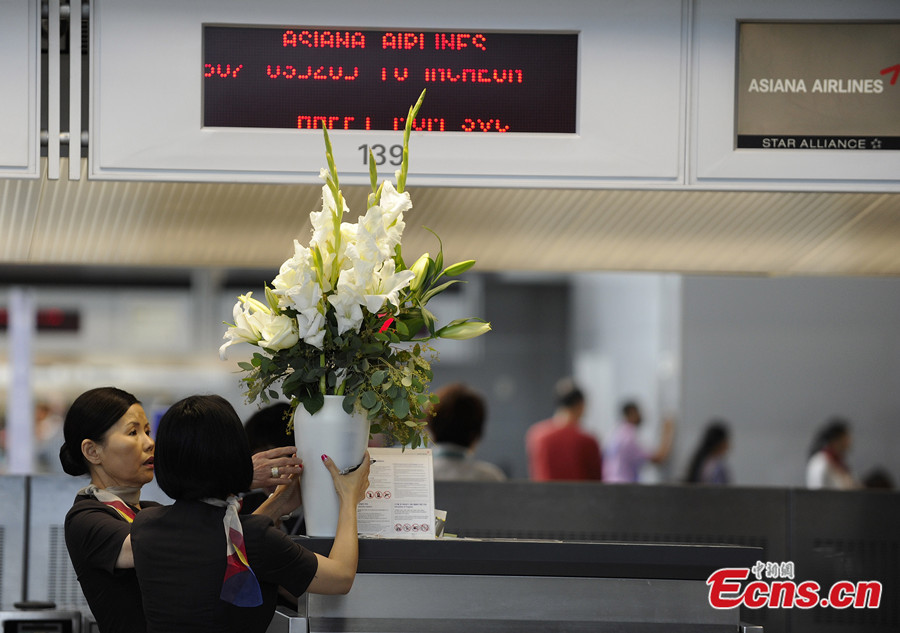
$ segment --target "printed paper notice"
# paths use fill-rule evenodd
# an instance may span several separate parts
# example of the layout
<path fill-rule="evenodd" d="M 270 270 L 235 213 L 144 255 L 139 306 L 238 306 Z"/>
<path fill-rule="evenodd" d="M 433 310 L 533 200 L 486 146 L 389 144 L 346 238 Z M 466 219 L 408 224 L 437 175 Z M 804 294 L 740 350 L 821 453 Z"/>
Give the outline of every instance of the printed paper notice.
<path fill-rule="evenodd" d="M 434 526 L 435 518 L 432 449 L 368 448 L 372 461 L 369 477 L 369 487 L 366 492 L 366 499 L 358 505 L 358 531 L 361 536 L 412 539 L 434 539 Z"/>

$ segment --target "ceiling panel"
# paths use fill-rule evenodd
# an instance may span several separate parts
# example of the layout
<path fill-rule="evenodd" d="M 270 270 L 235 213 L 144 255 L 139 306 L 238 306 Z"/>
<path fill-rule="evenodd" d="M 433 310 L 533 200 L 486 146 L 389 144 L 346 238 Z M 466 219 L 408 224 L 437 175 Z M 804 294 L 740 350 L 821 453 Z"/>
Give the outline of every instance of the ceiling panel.
<path fill-rule="evenodd" d="M 435 230 L 444 242 L 446 260 L 476 258 L 482 271 L 535 271 L 628 270 L 720 273 L 787 274 L 900 275 L 900 194 L 864 193 L 516 189 L 416 188 L 413 176 L 409 188 L 415 208 L 408 213 L 404 249 L 409 259 L 437 249 L 437 240 L 424 227 Z M 0 180 L 0 263 L 170 267 L 274 268 L 292 254 L 292 237 L 305 242 L 310 234 L 308 215 L 322 204 L 320 186 L 304 185 L 88 181 L 83 160 L 81 181 L 67 181 L 65 164 L 59 181 Z M 368 190 L 363 187 L 344 187 L 353 217 L 363 211 Z"/>

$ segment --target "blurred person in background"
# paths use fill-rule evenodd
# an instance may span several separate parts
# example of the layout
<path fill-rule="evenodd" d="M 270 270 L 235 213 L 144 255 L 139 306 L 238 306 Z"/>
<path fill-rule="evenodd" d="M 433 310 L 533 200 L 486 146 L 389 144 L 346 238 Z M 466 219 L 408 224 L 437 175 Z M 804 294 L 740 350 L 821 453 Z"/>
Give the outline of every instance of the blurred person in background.
<path fill-rule="evenodd" d="M 846 460 L 852 441 L 849 424 L 845 419 L 836 417 L 830 419 L 819 431 L 814 438 L 806 468 L 806 486 L 811 489 L 822 489 L 849 490 L 859 488 L 859 484 L 852 474 Z"/>
<path fill-rule="evenodd" d="M 731 483 L 731 476 L 725 458 L 730 449 L 730 433 L 727 423 L 722 420 L 713 420 L 708 425 L 690 461 L 685 483 L 726 485 Z"/>
<path fill-rule="evenodd" d="M 41 399 L 36 402 L 34 408 L 34 420 L 36 471 L 42 473 L 63 473 L 58 456 L 59 448 L 64 439 L 63 432 L 63 418 L 59 411 L 59 407 L 53 404 L 49 400 Z"/>
<path fill-rule="evenodd" d="M 474 455 L 475 449 L 483 434 L 486 416 L 486 405 L 482 396 L 461 383 L 453 383 L 436 391 L 440 401 L 429 408 L 427 416 L 427 429 L 435 444 L 433 450 L 434 480 L 495 481 L 504 481 L 506 477 L 502 470 L 493 464 L 475 459 Z"/>
<path fill-rule="evenodd" d="M 667 460 L 672 448 L 674 435 L 674 423 L 669 419 L 664 419 L 660 443 L 656 449 L 648 449 L 641 445 L 638 435 L 638 429 L 644 419 L 636 401 L 626 401 L 622 407 L 622 418 L 604 455 L 604 480 L 611 483 L 638 483 L 642 467 L 648 462 L 659 465 Z"/>
<path fill-rule="evenodd" d="M 526 445 L 531 479 L 537 481 L 562 480 L 600 480 L 602 476 L 602 461 L 600 445 L 596 438 L 582 429 L 581 424 L 586 405 L 584 393 L 571 378 L 563 378 L 555 386 L 556 410 L 552 417 L 532 425 L 526 433 Z"/>

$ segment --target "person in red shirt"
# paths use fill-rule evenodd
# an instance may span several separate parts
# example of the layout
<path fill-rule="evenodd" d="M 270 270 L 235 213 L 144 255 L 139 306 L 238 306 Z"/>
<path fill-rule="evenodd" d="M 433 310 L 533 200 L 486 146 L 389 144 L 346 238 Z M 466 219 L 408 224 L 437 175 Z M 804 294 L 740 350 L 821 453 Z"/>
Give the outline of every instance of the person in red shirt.
<path fill-rule="evenodd" d="M 557 383 L 556 390 L 557 409 L 553 417 L 535 424 L 526 433 L 526 448 L 528 456 L 530 478 L 536 481 L 561 480 L 602 480 L 602 461 L 599 443 L 595 437 L 580 428 L 585 408 L 585 396 L 579 387 L 570 379 L 566 378 Z"/>

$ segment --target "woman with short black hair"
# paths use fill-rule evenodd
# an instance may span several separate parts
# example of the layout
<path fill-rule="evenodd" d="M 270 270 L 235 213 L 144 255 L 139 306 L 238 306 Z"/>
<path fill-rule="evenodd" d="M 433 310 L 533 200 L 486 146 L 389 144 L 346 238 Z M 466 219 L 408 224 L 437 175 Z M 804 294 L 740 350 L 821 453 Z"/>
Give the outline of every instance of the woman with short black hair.
<path fill-rule="evenodd" d="M 142 593 L 149 632 L 177 633 L 181 631 L 240 632 L 265 631 L 274 613 L 279 585 L 295 596 L 309 592 L 331 594 L 348 592 L 355 577 L 358 558 L 356 507 L 368 488 L 369 457 L 352 473 L 341 476 L 332 461 L 323 455 L 323 462 L 332 475 L 340 502 L 339 521 L 331 553 L 326 557 L 302 548 L 264 517 L 240 515 L 238 495 L 251 487 L 252 467 L 248 441 L 239 417 L 229 403 L 217 395 L 191 396 L 173 404 L 160 421 L 157 437 L 156 466 L 158 484 L 176 503 L 141 513 L 133 526 L 132 539 L 136 570 Z M 299 479 L 288 484 L 299 503 Z"/>

